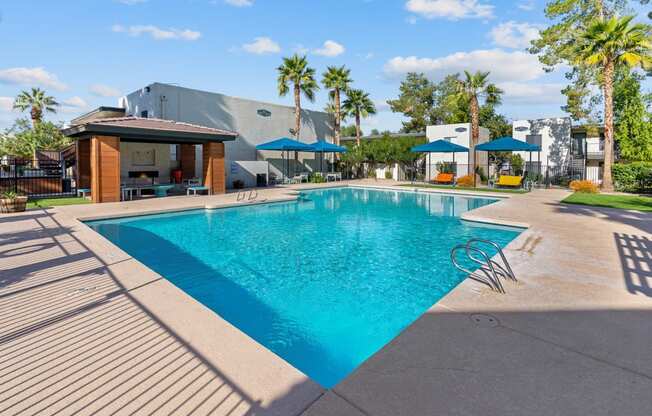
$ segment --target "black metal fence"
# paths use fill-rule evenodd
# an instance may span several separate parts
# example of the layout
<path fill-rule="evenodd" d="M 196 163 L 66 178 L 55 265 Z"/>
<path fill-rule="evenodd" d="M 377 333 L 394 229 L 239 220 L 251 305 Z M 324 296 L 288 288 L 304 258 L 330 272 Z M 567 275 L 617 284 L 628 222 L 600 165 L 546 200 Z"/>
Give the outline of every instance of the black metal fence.
<path fill-rule="evenodd" d="M 14 192 L 34 198 L 39 198 L 53 196 L 72 196 L 76 194 L 76 186 L 74 178 L 74 162 L 62 160 L 45 159 L 41 160 L 23 159 L 0 159 L 0 193 L 9 192 Z"/>

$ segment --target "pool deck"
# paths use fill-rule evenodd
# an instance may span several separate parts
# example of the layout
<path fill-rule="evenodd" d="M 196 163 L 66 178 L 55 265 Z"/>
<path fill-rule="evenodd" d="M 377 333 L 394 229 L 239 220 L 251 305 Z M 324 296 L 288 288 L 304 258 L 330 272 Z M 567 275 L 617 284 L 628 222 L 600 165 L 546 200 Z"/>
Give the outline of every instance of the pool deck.
<path fill-rule="evenodd" d="M 238 204 L 237 194 L 144 200 L 121 203 L 72 206 L 0 215 L 0 414 L 191 414 L 345 416 L 373 415 L 650 415 L 652 400 L 652 214 L 559 204 L 568 192 L 561 190 L 539 190 L 526 194 L 500 194 L 502 201 L 467 213 L 466 219 L 530 226 L 505 250 L 520 283 L 506 283 L 503 296 L 467 279 L 341 383 L 327 391 L 77 220 Z M 294 199 L 293 191 L 316 185 L 304 185 L 258 191 L 257 202 Z M 386 181 L 363 181 L 362 185 L 388 185 Z"/>

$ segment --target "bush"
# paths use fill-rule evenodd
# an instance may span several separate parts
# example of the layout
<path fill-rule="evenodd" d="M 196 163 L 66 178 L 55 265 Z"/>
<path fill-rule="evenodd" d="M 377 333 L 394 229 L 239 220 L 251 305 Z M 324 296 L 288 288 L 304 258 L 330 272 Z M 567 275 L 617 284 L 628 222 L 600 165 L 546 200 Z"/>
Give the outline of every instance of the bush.
<path fill-rule="evenodd" d="M 457 181 L 457 185 L 461 187 L 473 187 L 473 176 L 471 175 L 465 175 L 467 176 L 460 177 Z"/>
<path fill-rule="evenodd" d="M 455 167 L 456 167 L 455 163 L 451 162 L 437 162 L 436 164 L 436 168 L 438 172 L 443 173 L 455 173 Z"/>
<path fill-rule="evenodd" d="M 633 162 L 631 163 L 618 163 L 612 166 L 612 174 L 615 187 L 618 191 L 629 192 L 652 193 L 652 162 Z"/>
<path fill-rule="evenodd" d="M 393 175 L 391 170 L 385 170 L 385 179 L 393 179 Z"/>
<path fill-rule="evenodd" d="M 244 183 L 243 181 L 238 179 L 239 180 L 234 180 L 232 184 L 234 189 L 243 189 L 244 187 Z"/>
<path fill-rule="evenodd" d="M 599 189 L 597 184 L 589 180 L 575 180 L 570 183 L 569 188 L 575 192 L 586 193 L 599 193 Z"/>
<path fill-rule="evenodd" d="M 322 183 L 326 182 L 326 180 L 322 174 L 318 172 L 311 174 L 309 181 L 312 183 Z"/>

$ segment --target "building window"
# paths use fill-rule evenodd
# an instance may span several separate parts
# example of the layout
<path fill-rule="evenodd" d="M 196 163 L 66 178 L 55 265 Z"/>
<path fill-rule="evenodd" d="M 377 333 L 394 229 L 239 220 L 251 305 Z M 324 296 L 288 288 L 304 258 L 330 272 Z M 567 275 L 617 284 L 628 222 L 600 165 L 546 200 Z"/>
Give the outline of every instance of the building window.
<path fill-rule="evenodd" d="M 542 144 L 542 135 L 536 134 L 538 135 L 526 135 L 526 142 L 529 144 L 537 146 L 541 146 Z"/>
<path fill-rule="evenodd" d="M 141 111 L 141 117 L 144 118 L 148 118 L 149 114 L 148 116 L 148 110 L 145 110 Z"/>
<path fill-rule="evenodd" d="M 179 149 L 180 145 L 175 144 L 171 144 L 173 145 L 170 145 L 170 160 L 173 161 L 178 161 L 179 159 L 179 153 L 180 153 Z"/>

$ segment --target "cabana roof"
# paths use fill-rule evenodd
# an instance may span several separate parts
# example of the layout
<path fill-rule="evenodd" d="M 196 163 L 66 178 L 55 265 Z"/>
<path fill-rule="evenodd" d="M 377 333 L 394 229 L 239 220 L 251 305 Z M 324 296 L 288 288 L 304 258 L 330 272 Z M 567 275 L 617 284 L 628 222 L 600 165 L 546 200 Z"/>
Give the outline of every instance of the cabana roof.
<path fill-rule="evenodd" d="M 61 131 L 65 136 L 80 138 L 91 136 L 118 136 L 123 141 L 191 143 L 234 141 L 238 135 L 236 132 L 169 120 L 128 116 L 124 117 L 98 119 L 75 125 Z"/>

